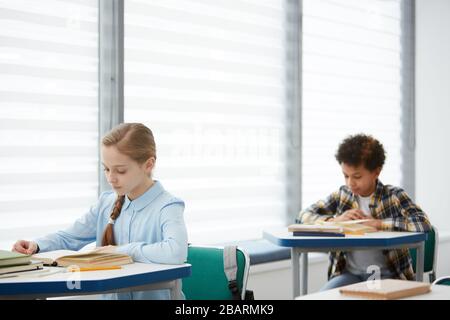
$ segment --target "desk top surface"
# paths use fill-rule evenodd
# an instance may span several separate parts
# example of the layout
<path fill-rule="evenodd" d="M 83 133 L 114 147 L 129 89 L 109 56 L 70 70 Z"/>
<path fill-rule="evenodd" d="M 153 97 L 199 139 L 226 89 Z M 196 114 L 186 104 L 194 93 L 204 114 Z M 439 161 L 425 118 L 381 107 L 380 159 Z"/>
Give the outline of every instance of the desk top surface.
<path fill-rule="evenodd" d="M 56 293 L 73 292 L 74 290 L 70 284 L 79 281 L 81 287 L 76 291 L 85 293 L 94 292 L 105 291 L 149 284 L 178 279 L 186 277 L 191 274 L 191 264 L 174 265 L 156 264 L 135 263 L 122 266 L 123 269 L 76 272 L 61 272 L 65 268 L 49 267 L 43 267 L 49 271 L 36 273 L 37 274 L 27 276 L 25 272 L 23 276 L 0 279 L 0 295 L 32 294 L 35 293 L 47 293 L 51 292 Z"/>
<path fill-rule="evenodd" d="M 289 247 L 312 248 L 317 248 L 356 247 L 385 247 L 403 245 L 421 242 L 426 240 L 427 236 L 426 233 L 408 232 L 379 232 L 367 233 L 364 235 L 347 235 L 342 237 L 293 236 L 292 233 L 287 231 L 287 227 L 264 230 L 263 237 L 271 242 L 280 246 Z"/>
<path fill-rule="evenodd" d="M 339 288 L 335 288 L 337 289 L 333 289 L 297 297 L 296 300 L 368 300 L 363 298 L 344 295 L 339 292 Z M 450 300 L 450 286 L 440 285 L 431 285 L 431 291 L 425 294 L 418 295 L 399 299 L 400 300 Z"/>

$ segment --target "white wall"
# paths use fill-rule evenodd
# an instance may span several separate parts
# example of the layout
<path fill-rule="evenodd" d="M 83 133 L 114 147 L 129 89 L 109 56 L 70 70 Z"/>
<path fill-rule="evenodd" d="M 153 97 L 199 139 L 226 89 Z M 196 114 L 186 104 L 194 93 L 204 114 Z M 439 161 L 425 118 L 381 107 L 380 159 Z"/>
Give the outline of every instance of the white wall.
<path fill-rule="evenodd" d="M 442 230 L 450 230 L 450 105 L 450 0 L 416 0 L 416 142 L 416 200 L 429 215 L 432 223 Z"/>

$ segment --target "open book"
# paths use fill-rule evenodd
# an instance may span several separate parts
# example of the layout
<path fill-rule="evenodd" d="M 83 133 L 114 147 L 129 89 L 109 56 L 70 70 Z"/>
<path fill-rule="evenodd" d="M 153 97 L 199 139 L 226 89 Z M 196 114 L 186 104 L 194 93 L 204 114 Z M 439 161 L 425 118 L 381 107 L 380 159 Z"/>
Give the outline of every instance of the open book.
<path fill-rule="evenodd" d="M 365 222 L 370 221 L 370 219 L 361 219 L 359 220 L 353 220 L 337 222 L 328 222 L 326 221 L 322 223 L 325 225 L 330 225 L 344 228 L 343 229 L 343 232 L 348 235 L 363 235 L 367 233 L 376 232 L 377 230 L 376 228 L 362 224 Z"/>
<path fill-rule="evenodd" d="M 40 260 L 46 265 L 68 267 L 66 266 L 76 265 L 81 268 L 88 267 L 101 266 L 105 267 L 110 266 L 116 266 L 134 263 L 131 257 L 125 254 L 117 253 L 112 253 L 98 252 L 97 250 L 81 253 L 77 251 L 65 250 L 57 250 L 55 251 L 45 252 L 32 255 L 33 259 Z"/>
<path fill-rule="evenodd" d="M 368 219 L 364 219 L 360 220 L 353 220 L 338 222 L 319 222 L 315 224 L 293 224 L 288 227 L 288 231 L 293 233 L 293 235 L 300 236 L 333 236 L 358 235 L 363 235 L 370 232 L 377 232 L 376 228 L 375 228 L 361 224 L 364 222 L 369 221 Z"/>
<path fill-rule="evenodd" d="M 384 299 L 382 300 L 395 299 L 418 295 L 427 293 L 431 291 L 431 287 L 429 283 L 392 279 L 385 279 L 381 280 L 377 280 L 358 283 L 342 287 L 339 290 L 341 294 L 370 299 Z"/>

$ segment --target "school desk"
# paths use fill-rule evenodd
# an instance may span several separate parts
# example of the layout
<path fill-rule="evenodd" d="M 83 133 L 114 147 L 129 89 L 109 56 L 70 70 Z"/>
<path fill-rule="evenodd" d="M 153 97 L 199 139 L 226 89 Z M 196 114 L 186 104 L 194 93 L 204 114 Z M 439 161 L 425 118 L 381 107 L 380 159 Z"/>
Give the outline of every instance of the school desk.
<path fill-rule="evenodd" d="M 84 295 L 162 289 L 170 289 L 172 299 L 179 299 L 178 293 L 181 285 L 180 279 L 191 275 L 191 264 L 186 264 L 178 265 L 156 264 L 133 263 L 128 265 L 123 265 L 121 269 L 78 272 L 60 272 L 62 269 L 55 267 L 44 267 L 52 270 L 47 272 L 37 273 L 32 276 L 23 275 L 19 277 L 5 278 L 0 279 L 0 299 L 44 299 L 50 297 Z"/>
<path fill-rule="evenodd" d="M 338 288 L 328 290 L 311 294 L 309 294 L 297 297 L 296 300 L 368 300 L 368 299 L 360 297 L 346 295 L 339 293 L 339 288 Z M 431 285 L 431 291 L 427 293 L 408 297 L 401 298 L 398 300 L 450 300 L 450 286 L 442 285 Z"/>
<path fill-rule="evenodd" d="M 341 251 L 364 250 L 411 248 L 416 248 L 417 252 L 416 269 L 416 281 L 423 281 L 424 259 L 424 242 L 427 237 L 426 233 L 406 232 L 380 232 L 368 233 L 364 235 L 347 235 L 344 237 L 324 237 L 294 236 L 285 228 L 270 229 L 263 231 L 263 237 L 273 243 L 280 246 L 291 248 L 292 279 L 293 281 L 293 298 L 307 293 L 308 263 L 308 252 L 328 252 Z"/>

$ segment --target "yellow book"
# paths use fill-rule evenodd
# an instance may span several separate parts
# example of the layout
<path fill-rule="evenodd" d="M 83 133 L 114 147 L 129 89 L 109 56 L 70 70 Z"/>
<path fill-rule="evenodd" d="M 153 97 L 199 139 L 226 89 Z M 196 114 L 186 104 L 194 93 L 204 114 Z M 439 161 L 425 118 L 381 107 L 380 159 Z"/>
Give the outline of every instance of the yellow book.
<path fill-rule="evenodd" d="M 42 261 L 44 265 L 59 266 L 65 267 L 75 265 L 81 268 L 96 267 L 102 266 L 107 267 L 129 264 L 134 263 L 131 257 L 125 254 L 117 253 L 112 253 L 98 252 L 95 250 L 88 252 L 82 252 L 67 250 L 56 250 L 47 252 L 39 253 L 32 256 L 34 259 Z"/>

